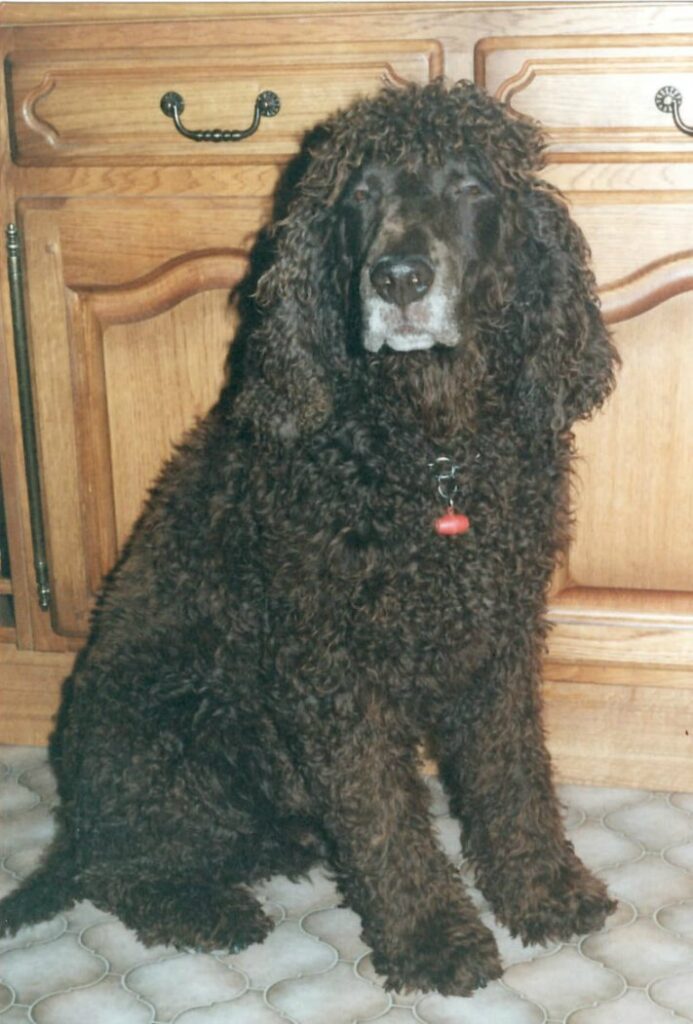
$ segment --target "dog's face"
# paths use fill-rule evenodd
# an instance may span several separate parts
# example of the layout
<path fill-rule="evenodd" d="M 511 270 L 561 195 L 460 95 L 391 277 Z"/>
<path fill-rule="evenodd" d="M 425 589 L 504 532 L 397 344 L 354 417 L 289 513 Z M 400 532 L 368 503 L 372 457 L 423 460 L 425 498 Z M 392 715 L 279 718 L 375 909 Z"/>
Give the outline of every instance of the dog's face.
<path fill-rule="evenodd" d="M 398 352 L 457 346 L 460 340 L 460 305 L 468 269 L 491 257 L 499 234 L 499 200 L 493 184 L 471 157 L 458 157 L 432 167 L 422 162 L 407 168 L 373 164 L 362 167 L 348 184 L 343 203 L 347 244 L 358 268 L 356 281 L 362 321 L 362 342 L 366 350 L 374 353 L 385 347 Z"/>

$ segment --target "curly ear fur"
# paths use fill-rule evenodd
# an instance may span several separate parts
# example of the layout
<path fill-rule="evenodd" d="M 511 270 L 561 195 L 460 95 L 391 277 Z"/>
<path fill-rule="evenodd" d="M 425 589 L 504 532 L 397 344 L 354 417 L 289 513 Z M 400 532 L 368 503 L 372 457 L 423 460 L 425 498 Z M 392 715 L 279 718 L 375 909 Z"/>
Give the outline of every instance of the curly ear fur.
<path fill-rule="evenodd" d="M 614 386 L 614 369 L 619 359 L 600 314 L 595 279 L 589 267 L 590 251 L 581 231 L 571 218 L 561 195 L 542 182 L 522 195 L 518 209 L 524 221 L 525 243 L 516 248 L 518 262 L 516 284 L 518 323 L 516 327 L 517 341 L 522 352 L 517 395 L 523 414 L 532 428 L 548 427 L 556 431 L 567 429 L 575 420 L 586 417 L 602 404 Z"/>
<path fill-rule="evenodd" d="M 236 412 L 240 419 L 250 421 L 255 436 L 288 441 L 317 429 L 329 415 L 332 407 L 331 380 L 336 368 L 332 363 L 338 359 L 344 330 L 343 298 L 331 283 L 333 225 L 327 212 L 313 209 L 304 197 L 298 197 L 286 219 L 275 224 L 272 232 L 274 253 L 272 263 L 259 279 L 255 293 L 255 323 L 245 349 L 242 370 L 245 385 L 236 397 Z"/>

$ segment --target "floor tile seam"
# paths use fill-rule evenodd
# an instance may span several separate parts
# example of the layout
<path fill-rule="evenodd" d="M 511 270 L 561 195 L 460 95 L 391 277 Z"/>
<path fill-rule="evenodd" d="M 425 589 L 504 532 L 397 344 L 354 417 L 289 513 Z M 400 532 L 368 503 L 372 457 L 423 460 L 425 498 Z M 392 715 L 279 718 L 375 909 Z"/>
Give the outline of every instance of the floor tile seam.
<path fill-rule="evenodd" d="M 682 1017 L 674 1011 L 669 1010 L 656 1004 L 652 1004 L 658 1009 L 662 1009 L 671 1014 L 672 1024 L 690 1024 L 691 1019 Z M 585 1008 L 572 1008 L 558 1024 L 570 1024 L 577 1013 L 582 1012 Z M 605 1007 L 624 998 L 627 993 L 621 993 L 612 999 L 602 1001 L 601 1003 L 594 1004 L 596 1008 Z M 628 991 L 639 992 L 644 992 L 643 989 L 637 986 L 628 986 Z M 546 1024 L 555 1024 L 551 1021 Z"/>
<path fill-rule="evenodd" d="M 36 798 L 36 802 L 19 810 L 9 810 L 0 812 L 0 824 L 14 824 L 19 820 L 30 812 L 34 812 L 42 806 L 42 801 L 39 795 L 31 790 L 25 790 L 31 793 Z M 50 808 L 46 807 L 46 812 L 50 812 Z M 21 788 L 26 789 L 26 787 Z"/>
<path fill-rule="evenodd" d="M 664 931 L 668 935 L 672 935 L 690 947 L 693 955 L 693 939 L 683 934 L 675 929 L 662 924 L 659 919 L 659 915 L 670 908 L 678 906 L 687 906 L 693 902 L 693 897 L 688 897 L 671 901 L 663 904 L 652 914 L 650 918 L 660 930 Z"/>
<path fill-rule="evenodd" d="M 214 1000 L 208 1003 L 194 1005 L 185 1007 L 168 1020 L 165 1024 L 175 1024 L 182 1019 L 184 1015 L 194 1011 L 195 1012 L 208 1010 L 228 1006 L 246 996 L 249 991 L 260 991 L 247 988 L 237 995 L 227 999 Z"/>
<path fill-rule="evenodd" d="M 273 923 L 275 928 L 287 921 L 292 920 L 290 913 L 282 904 L 274 900 L 266 899 L 263 901 L 265 913 L 271 910 L 279 911 L 278 912 L 277 918 L 273 917 L 271 913 L 267 913 Z"/>
<path fill-rule="evenodd" d="M 15 822 L 29 812 L 34 811 L 43 805 L 43 801 L 39 793 L 25 786 L 21 786 L 22 791 L 28 793 L 34 798 L 34 802 L 19 809 L 11 809 L 0 812 L 0 822 L 12 823 Z M 46 811 L 51 810 L 46 804 Z M 18 787 L 21 784 L 17 783 Z"/>
<path fill-rule="evenodd" d="M 106 974 L 120 975 L 122 978 L 122 972 L 118 972 L 112 969 L 112 965 L 104 955 L 86 944 L 83 940 L 83 935 L 93 926 L 87 925 L 77 932 L 70 933 L 77 938 L 77 942 L 80 948 L 84 950 L 88 954 L 93 956 L 101 960 L 106 965 L 107 969 Z"/>
<path fill-rule="evenodd" d="M 628 906 L 634 911 L 634 916 L 628 921 L 613 927 L 603 933 L 605 940 L 619 932 L 627 931 L 640 921 L 652 922 L 660 932 L 669 938 L 673 936 L 691 949 L 691 953 L 693 957 L 693 941 L 686 936 L 662 924 L 657 919 L 658 914 L 671 906 L 675 906 L 691 902 L 687 900 L 676 900 L 662 906 L 655 913 L 642 913 L 631 901 L 621 900 L 619 902 Z M 580 938 L 578 945 L 578 951 L 585 960 L 621 975 L 629 987 L 636 988 L 643 987 L 634 985 L 617 969 L 609 966 L 595 956 L 591 955 L 582 947 L 595 937 L 592 933 Z M 670 975 L 664 975 L 654 980 L 661 980 Z"/>
<path fill-rule="evenodd" d="M 678 791 L 665 793 L 667 804 L 673 809 L 688 816 L 691 820 L 692 828 L 693 826 L 693 807 L 691 809 L 680 807 L 672 802 L 674 797 L 682 795 L 690 797 L 691 793 L 682 793 Z"/>
<path fill-rule="evenodd" d="M 556 792 L 559 809 L 565 825 L 566 819 L 571 815 L 576 815 L 580 819 L 577 825 L 571 826 L 571 828 L 577 828 L 582 826 L 588 818 L 588 812 L 582 807 L 577 808 L 571 805 L 561 796 L 560 792 Z"/>
<path fill-rule="evenodd" d="M 317 975 L 324 973 L 335 968 L 340 961 L 347 963 L 355 964 L 363 954 L 354 959 L 342 957 L 338 948 L 331 943 L 321 937 L 310 932 L 304 924 L 307 918 L 324 910 L 312 909 L 305 912 L 296 920 L 301 934 L 316 944 L 324 946 L 331 951 L 335 958 L 333 964 L 324 970 L 315 971 L 310 973 Z M 333 905 L 328 909 L 339 909 L 339 905 Z"/>
<path fill-rule="evenodd" d="M 590 1003 L 571 1007 L 566 1013 L 560 1024 L 570 1024 L 570 1020 L 578 1013 L 601 1008 L 624 998 L 624 997 L 632 987 L 623 976 L 619 975 L 623 983 L 623 987 L 621 991 L 609 999 L 602 999 L 592 1000 Z M 611 973 L 619 974 L 615 971 L 611 971 Z M 609 968 L 604 969 L 611 970 Z"/>
<path fill-rule="evenodd" d="M 21 883 L 22 879 L 21 876 L 11 869 L 7 863 L 8 860 L 18 852 L 18 849 L 14 849 L 7 851 L 0 851 L 0 870 L 5 872 L 16 882 Z M 30 847 L 18 848 L 21 849 L 26 849 Z M 2 820 L 0 817 L 0 823 Z"/>
<path fill-rule="evenodd" d="M 626 977 L 619 970 L 591 957 L 582 950 L 581 946 L 590 936 L 584 936 L 576 946 L 571 946 L 586 963 L 600 970 L 605 971 L 619 980 L 622 985 L 622 990 L 616 998 L 621 998 L 630 986 Z M 543 958 L 538 956 L 537 960 L 549 960 L 560 953 L 568 945 L 561 943 L 559 947 Z M 601 1005 L 600 1001 L 593 1002 L 585 1006 L 574 1007 L 569 1011 L 572 1013 L 578 1010 L 587 1009 Z M 522 993 L 515 989 L 512 984 L 501 979 L 501 984 L 508 986 L 515 994 L 522 995 Z M 522 961 L 517 966 L 535 963 L 535 958 L 527 961 Z M 544 1009 L 545 1014 L 548 1014 L 548 1009 L 539 1004 L 535 1004 Z"/>
<path fill-rule="evenodd" d="M 259 987 L 253 985 L 251 976 L 248 971 L 234 963 L 228 963 L 228 959 L 229 954 L 224 952 L 211 952 L 206 954 L 222 966 L 239 974 L 244 978 L 246 983 L 244 993 L 250 990 L 262 991 Z M 147 966 L 145 964 L 140 966 Z"/>
<path fill-rule="evenodd" d="M 685 873 L 689 876 L 693 876 L 693 872 L 689 869 L 684 867 L 669 860 L 667 856 L 671 851 L 688 846 L 693 846 L 693 833 L 687 841 L 674 843 L 661 849 L 660 854 L 667 864 Z"/>
<path fill-rule="evenodd" d="M 646 844 L 640 839 L 635 836 L 629 834 L 623 830 L 608 824 L 604 815 L 600 823 L 605 832 L 619 838 L 640 848 L 640 854 L 636 857 L 615 862 L 614 866 L 624 865 L 630 863 L 634 863 L 646 856 L 650 851 Z M 600 870 L 606 870 L 605 866 L 601 866 Z M 613 866 L 609 863 L 608 867 Z"/>
<path fill-rule="evenodd" d="M 544 1015 L 544 1020 L 538 1024 L 548 1024 L 549 1018 L 549 1012 L 547 1007 L 543 1004 L 531 998 L 524 993 L 515 989 L 501 977 L 498 981 L 499 986 L 509 994 L 519 998 L 522 1002 L 537 1009 Z"/>
<path fill-rule="evenodd" d="M 587 820 L 596 823 L 601 824 L 604 829 L 625 839 L 638 844 L 648 849 L 645 842 L 620 828 L 609 823 L 608 818 L 625 810 L 637 807 L 637 803 L 625 805 L 617 809 L 606 812 L 598 818 L 592 818 L 588 816 Z M 641 801 L 643 807 L 657 802 L 660 797 L 664 798 L 666 807 L 678 815 L 682 814 L 691 819 L 691 835 L 678 846 L 693 840 L 693 811 L 678 807 L 671 803 L 671 799 L 675 794 L 664 791 L 652 791 L 648 796 L 647 800 Z"/>
<path fill-rule="evenodd" d="M 650 1001 L 658 1007 L 669 1010 L 672 1012 L 679 1012 L 677 1011 L 671 1011 L 670 1007 L 665 1006 L 655 997 L 651 991 L 653 987 L 661 982 L 665 982 L 684 977 L 693 978 L 693 964 L 687 969 L 674 971 L 673 973 L 653 979 L 645 986 L 645 993 Z M 693 1020 L 693 1017 L 689 1018 L 683 1018 Z"/>
<path fill-rule="evenodd" d="M 429 994 L 424 993 L 410 1003 L 398 1002 L 398 996 L 396 992 L 387 994 L 391 996 L 392 1002 L 392 1006 L 385 1012 L 390 1012 L 390 1009 L 395 1010 L 407 1011 L 411 1014 L 414 1024 L 431 1024 L 426 1019 L 419 1016 L 418 1008 Z"/>
<path fill-rule="evenodd" d="M 0 976 L 0 982 L 8 991 L 11 997 L 11 1001 L 5 1008 L 0 1015 L 0 1019 L 6 1012 L 14 1007 L 24 1008 L 28 1008 L 26 1004 L 19 1002 L 17 996 L 17 990 L 7 981 Z"/>
<path fill-rule="evenodd" d="M 589 817 L 594 817 L 603 820 L 614 814 L 619 813 L 627 809 L 631 809 L 641 804 L 644 806 L 654 803 L 662 796 L 666 797 L 668 791 L 638 789 L 632 790 L 631 789 L 625 790 L 621 789 L 623 797 L 618 808 L 612 808 L 593 815 L 586 811 Z M 606 790 L 611 792 L 622 787 L 595 786 L 586 786 L 585 788 L 592 790 Z"/>
<path fill-rule="evenodd" d="M 113 977 L 119 980 L 123 988 L 123 976 L 115 972 L 108 970 L 98 978 L 88 983 L 80 985 L 71 985 L 66 988 L 44 993 L 30 1004 L 18 1004 L 27 1008 L 30 1021 L 35 1024 L 34 1010 L 42 1003 L 50 999 L 75 993 L 86 992 L 90 989 L 95 988 L 108 978 Z M 154 1024 L 154 1019 L 156 1015 L 156 1009 L 154 1005 L 137 993 L 125 988 L 126 992 L 131 995 L 140 1003 L 150 1010 L 151 1016 L 149 1024 Z"/>
<path fill-rule="evenodd" d="M 611 827 L 606 823 L 606 819 L 613 815 L 621 813 L 627 810 L 631 810 L 639 805 L 646 807 L 657 802 L 663 795 L 666 800 L 667 791 L 651 790 L 636 790 L 634 791 L 627 791 L 632 794 L 630 800 L 626 794 L 618 807 L 613 807 L 607 810 L 602 811 L 598 816 L 604 823 L 606 827 Z M 589 787 L 588 788 L 607 789 L 610 787 Z"/>
<path fill-rule="evenodd" d="M 17 784 L 38 795 L 45 802 L 55 801 L 58 799 L 57 790 L 57 781 L 52 767 L 47 760 L 38 762 L 32 765 L 26 766 L 19 770 L 16 777 Z M 45 796 L 33 787 L 30 782 L 24 781 L 24 777 L 29 773 L 44 769 L 48 768 L 54 784 L 49 795 Z"/>
<path fill-rule="evenodd" d="M 269 992 L 273 985 L 269 985 L 262 992 L 262 997 L 263 1003 L 267 1009 L 279 1016 L 280 1020 L 284 1020 L 288 1022 L 288 1024 L 302 1024 L 302 1022 L 298 1020 L 288 1013 L 280 1009 L 271 1003 L 269 999 Z"/>
<path fill-rule="evenodd" d="M 651 986 L 660 981 L 686 973 L 690 974 L 691 972 L 676 972 L 676 974 L 656 979 L 650 982 L 645 986 L 630 986 L 631 990 L 641 992 L 655 1008 L 670 1013 L 674 1022 L 685 1022 L 685 1024 L 690 1024 L 693 1018 L 687 1016 L 683 1016 L 676 1011 L 656 1000 L 650 991 Z"/>
<path fill-rule="evenodd" d="M 623 972 L 617 968 L 607 964 L 602 960 L 590 954 L 583 948 L 594 936 L 592 933 L 581 937 L 577 945 L 577 951 L 580 957 L 586 962 L 609 971 L 619 977 L 627 988 L 630 984 Z M 635 924 L 639 916 L 636 909 L 636 915 L 628 922 L 613 928 L 607 933 L 603 933 L 606 941 L 609 935 L 613 935 L 617 932 L 624 931 Z"/>
<path fill-rule="evenodd" d="M 157 959 L 137 964 L 118 974 L 114 971 L 115 976 L 120 976 L 122 986 L 126 992 L 146 1005 L 152 1005 L 144 995 L 134 988 L 129 980 L 130 976 L 138 970 L 169 961 L 183 958 L 191 954 L 183 952 L 172 956 L 163 956 Z M 206 954 L 231 974 L 240 975 L 244 983 L 242 990 L 228 999 L 221 999 L 221 1003 L 236 1001 L 252 989 L 250 976 L 242 968 L 224 962 L 211 954 Z M 209 1003 L 187 1007 L 185 1012 L 192 1009 L 204 1009 L 216 1005 L 216 1000 Z"/>
<path fill-rule="evenodd" d="M 226 1006 L 238 1001 L 246 996 L 250 993 L 256 994 L 262 998 L 266 1007 L 274 1013 L 280 1015 L 282 1019 L 293 1022 L 293 1018 L 269 1004 L 265 998 L 265 994 L 268 986 L 264 989 L 258 986 L 250 985 L 237 995 L 226 999 L 215 1000 L 209 1003 L 189 1006 L 179 1012 L 173 1017 L 161 1024 L 175 1024 L 182 1019 L 184 1015 L 193 1011 L 203 1010 Z M 151 1024 L 160 1024 L 157 1017 Z M 141 1001 L 148 1004 L 148 1001 L 142 998 Z M 300 1022 L 295 1022 L 295 1024 L 300 1024 Z"/>
<path fill-rule="evenodd" d="M 680 845 L 686 845 L 684 844 L 671 844 L 671 845 L 663 848 L 657 851 L 649 851 L 649 855 L 656 856 L 668 867 L 672 868 L 687 879 L 693 880 L 693 873 L 689 869 L 673 863 L 666 859 L 665 854 Z M 693 893 L 691 897 L 693 899 Z"/>
<path fill-rule="evenodd" d="M 398 1006 L 394 1005 L 389 1007 L 375 1016 L 366 1018 L 354 1018 L 350 1024 L 378 1024 L 378 1022 L 383 1020 L 392 1010 L 398 1010 L 405 1011 L 413 1009 L 407 1006 Z M 418 1024 L 418 1020 L 412 1016 L 412 1020 L 414 1024 Z M 423 1021 L 422 1024 L 430 1024 L 430 1022 Z"/>
<path fill-rule="evenodd" d="M 183 1019 L 185 1015 L 192 1012 L 196 1013 L 199 1011 L 214 1010 L 231 1004 L 232 1000 L 227 1000 L 208 1004 L 188 1007 L 178 1013 L 173 1017 L 161 1021 L 157 1018 L 149 1024 L 176 1024 Z M 295 1024 L 301 1024 L 301 1022 L 295 1022 Z M 293 1019 L 290 1020 L 293 1024 Z"/>
<path fill-rule="evenodd" d="M 11 952 L 25 950 L 37 947 L 48 945 L 62 938 L 66 935 L 71 935 L 78 937 L 76 932 L 70 931 L 68 923 L 63 915 L 56 915 L 54 919 L 59 919 L 65 927 L 56 935 L 51 935 L 45 938 L 36 937 L 19 943 L 15 943 L 7 948 L 0 950 L 0 960 L 6 954 Z"/>
<path fill-rule="evenodd" d="M 277 978 L 266 987 L 263 993 L 264 1001 L 271 1010 L 277 1013 L 284 1014 L 272 1001 L 272 991 L 279 986 L 290 982 L 308 980 L 321 977 L 330 973 L 341 963 L 350 968 L 358 981 L 365 984 L 388 1000 L 388 1005 L 384 1013 L 396 1008 L 392 994 L 388 992 L 379 984 L 360 973 L 358 969 L 361 962 L 372 955 L 372 951 L 368 950 L 352 960 L 342 957 L 338 953 L 333 963 L 323 969 L 307 972 L 301 972 L 282 978 Z M 293 1021 L 293 1017 L 286 1018 Z"/>

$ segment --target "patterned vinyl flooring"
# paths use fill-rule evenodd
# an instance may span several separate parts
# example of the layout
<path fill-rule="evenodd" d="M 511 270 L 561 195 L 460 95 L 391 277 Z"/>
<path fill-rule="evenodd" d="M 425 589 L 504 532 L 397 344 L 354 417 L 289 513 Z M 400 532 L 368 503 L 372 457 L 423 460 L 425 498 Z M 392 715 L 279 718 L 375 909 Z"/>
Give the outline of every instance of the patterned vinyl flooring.
<path fill-rule="evenodd" d="M 316 869 L 305 882 L 292 883 L 278 876 L 257 889 L 277 928 L 266 941 L 237 955 L 182 953 L 166 947 L 145 948 L 117 921 L 84 902 L 59 917 L 0 942 L 0 1024 L 320 1024 L 644 1024 L 693 1023 L 693 795 L 567 786 L 560 788 L 570 836 L 583 859 L 606 879 L 621 904 L 602 933 L 547 947 L 524 948 L 495 923 L 481 897 L 471 889 L 486 922 L 495 929 L 506 970 L 503 978 L 469 999 L 444 998 L 436 994 L 387 994 L 381 986 L 359 934 L 359 917 L 338 905 L 339 895 L 325 872 Z M 54 783 L 42 749 L 0 746 L 0 893 L 6 893 L 31 869 L 52 833 L 50 808 L 54 800 Z M 440 841 L 451 857 L 460 862 L 458 835 L 436 780 L 432 780 L 433 808 Z"/>

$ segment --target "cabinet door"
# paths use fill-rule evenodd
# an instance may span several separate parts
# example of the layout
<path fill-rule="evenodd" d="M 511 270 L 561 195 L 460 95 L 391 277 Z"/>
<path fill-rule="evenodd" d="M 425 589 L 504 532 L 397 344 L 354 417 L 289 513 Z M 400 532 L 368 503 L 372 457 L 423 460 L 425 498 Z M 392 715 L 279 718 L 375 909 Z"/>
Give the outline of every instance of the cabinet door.
<path fill-rule="evenodd" d="M 576 430 L 578 454 L 575 479 L 576 526 L 573 544 L 556 581 L 552 612 L 556 624 L 549 651 L 554 662 L 585 668 L 594 679 L 601 669 L 630 667 L 693 677 L 693 356 L 689 326 L 693 319 L 693 264 L 690 226 L 693 222 L 693 145 L 656 106 L 655 95 L 662 86 L 672 85 L 693 99 L 693 48 L 689 39 L 664 36 L 583 37 L 569 36 L 487 38 L 476 49 L 476 76 L 494 93 L 516 109 L 540 119 L 548 130 L 548 176 L 563 188 L 591 246 L 605 314 L 624 362 L 616 391 L 603 413 Z"/>
<path fill-rule="evenodd" d="M 90 609 L 102 576 L 111 566 L 138 513 L 147 488 L 177 439 L 211 405 L 222 383 L 226 353 L 235 329 L 229 291 L 245 272 L 247 251 L 264 213 L 259 204 L 242 200 L 186 199 L 167 200 L 81 199 L 27 200 L 18 204 L 26 267 L 27 312 L 50 581 L 52 629 L 62 637 L 82 638 L 87 632 Z"/>
<path fill-rule="evenodd" d="M 683 36 L 566 36 L 488 38 L 476 47 L 477 78 L 514 108 L 542 120 L 548 131 L 548 166 L 544 175 L 564 191 L 592 249 L 603 309 L 623 361 L 616 390 L 602 412 L 576 429 L 577 455 L 573 484 L 575 519 L 573 542 L 555 580 L 551 603 L 552 629 L 546 667 L 547 726 L 560 775 L 572 781 L 685 789 L 693 785 L 693 350 L 690 325 L 693 321 L 693 140 L 679 132 L 654 101 L 659 88 L 670 85 L 684 93 L 688 112 L 693 98 L 693 40 Z"/>
<path fill-rule="evenodd" d="M 552 611 L 557 625 L 551 648 L 552 657 L 563 662 L 629 666 L 693 673 L 693 371 L 690 325 L 693 321 L 693 257 L 690 246 L 690 226 L 693 222 L 693 193 L 671 193 L 660 196 L 614 193 L 573 196 L 573 213 L 591 240 L 605 316 L 610 323 L 623 361 L 616 391 L 603 412 L 576 429 L 578 457 L 574 489 L 576 523 L 572 547 L 557 579 Z"/>

